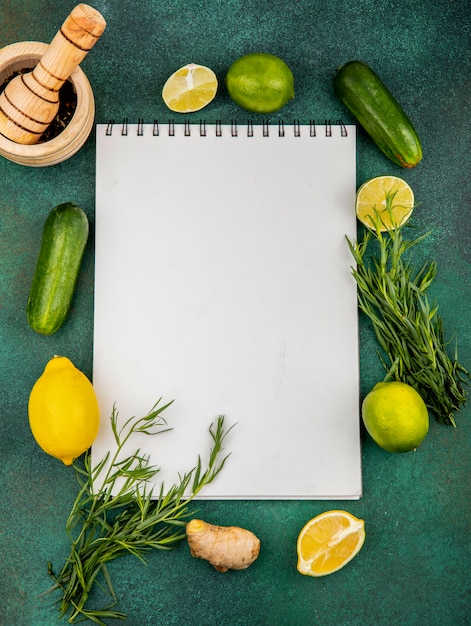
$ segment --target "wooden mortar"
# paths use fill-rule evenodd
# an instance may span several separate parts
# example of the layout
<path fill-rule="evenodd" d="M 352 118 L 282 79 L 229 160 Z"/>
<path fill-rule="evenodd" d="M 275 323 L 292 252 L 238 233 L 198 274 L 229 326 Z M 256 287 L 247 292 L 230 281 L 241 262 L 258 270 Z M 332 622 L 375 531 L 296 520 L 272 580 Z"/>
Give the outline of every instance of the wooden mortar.
<path fill-rule="evenodd" d="M 85 74 L 79 66 L 70 75 L 69 80 L 76 94 L 77 101 L 74 115 L 62 132 L 55 137 L 47 141 L 30 145 L 21 144 L 14 142 L 0 134 L 0 155 L 9 160 L 22 165 L 36 167 L 43 167 L 57 164 L 73 156 L 83 145 L 89 136 L 94 124 L 95 112 L 95 102 L 91 86 Z M 18 71 L 33 69 L 48 49 L 48 44 L 41 42 L 19 42 L 7 46 L 0 50 L 0 86 Z"/>
<path fill-rule="evenodd" d="M 58 112 L 59 106 L 59 90 L 95 44 L 105 29 L 106 22 L 99 12 L 85 4 L 79 4 L 73 9 L 33 70 L 15 77 L 0 95 L 0 133 L 12 141 L 23 144 L 34 144 L 38 141 Z"/>

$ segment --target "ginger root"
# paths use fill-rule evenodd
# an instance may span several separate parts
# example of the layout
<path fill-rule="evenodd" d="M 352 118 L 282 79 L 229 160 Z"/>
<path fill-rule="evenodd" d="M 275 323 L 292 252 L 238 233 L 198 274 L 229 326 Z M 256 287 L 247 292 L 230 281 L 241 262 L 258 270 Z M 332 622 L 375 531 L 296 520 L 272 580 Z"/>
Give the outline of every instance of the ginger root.
<path fill-rule="evenodd" d="M 239 570 L 247 568 L 257 559 L 260 549 L 260 540 L 251 531 L 235 526 L 228 527 L 210 524 L 202 520 L 192 519 L 186 525 L 186 532 L 191 556 L 209 561 L 219 572 L 225 572 L 230 569 Z"/>

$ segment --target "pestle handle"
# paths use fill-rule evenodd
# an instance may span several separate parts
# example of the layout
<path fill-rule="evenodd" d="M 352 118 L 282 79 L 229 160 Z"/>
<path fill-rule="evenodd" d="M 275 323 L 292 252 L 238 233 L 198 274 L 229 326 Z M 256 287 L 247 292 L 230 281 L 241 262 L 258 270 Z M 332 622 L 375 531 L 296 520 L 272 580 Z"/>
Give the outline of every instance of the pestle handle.
<path fill-rule="evenodd" d="M 59 90 L 98 40 L 106 26 L 105 20 L 97 10 L 85 4 L 79 4 L 73 9 L 33 70 L 13 78 L 0 95 L 0 133 L 12 141 L 22 144 L 33 144 L 38 141 L 54 118 L 59 108 Z"/>
<path fill-rule="evenodd" d="M 46 52 L 33 71 L 34 78 L 42 87 L 52 91 L 57 91 L 68 78 L 73 71 L 85 57 L 95 44 L 105 29 L 106 23 L 103 17 L 97 10 L 90 6 L 82 3 L 76 6 L 65 20 L 62 26 L 50 44 Z"/>

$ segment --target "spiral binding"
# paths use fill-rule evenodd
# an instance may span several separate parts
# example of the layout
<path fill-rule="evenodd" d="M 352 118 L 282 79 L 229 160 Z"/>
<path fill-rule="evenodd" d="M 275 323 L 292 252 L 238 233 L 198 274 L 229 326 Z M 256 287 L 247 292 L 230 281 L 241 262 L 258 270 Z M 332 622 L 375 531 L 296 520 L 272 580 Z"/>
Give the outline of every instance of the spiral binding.
<path fill-rule="evenodd" d="M 311 119 L 308 125 L 302 126 L 298 120 L 294 120 L 292 126 L 294 137 L 300 137 L 304 128 L 308 131 L 310 137 L 317 137 L 321 131 L 319 129 L 323 127 L 324 131 L 326 137 L 333 137 L 333 126 L 338 126 L 340 130 L 340 137 L 348 137 L 348 131 L 347 127 L 342 120 L 337 120 L 335 124 L 328 120 L 321 124 L 317 123 Z M 245 124 L 241 126 L 237 121 L 232 120 L 228 127 L 232 137 L 237 137 L 244 133 L 249 137 L 254 137 L 254 124 L 250 120 Z M 158 120 L 153 120 L 152 124 L 147 125 L 152 128 L 152 135 L 156 137 L 166 130 L 168 136 L 175 136 L 175 131 L 176 123 L 172 120 L 162 123 Z M 268 137 L 272 135 L 273 131 L 280 137 L 285 137 L 287 132 L 285 122 L 281 119 L 276 126 L 265 121 L 261 124 L 263 137 Z M 190 137 L 195 126 L 197 131 L 201 137 L 206 137 L 208 133 L 207 120 L 201 120 L 196 124 L 186 120 L 183 125 L 184 131 L 184 136 Z M 129 127 L 128 118 L 124 118 L 121 123 L 121 128 L 120 135 L 127 136 L 129 132 Z M 223 134 L 223 125 L 220 119 L 214 123 L 215 133 L 216 137 L 221 137 Z M 143 119 L 139 118 L 137 124 L 137 136 L 144 136 L 145 123 Z M 105 132 L 105 136 L 111 136 L 114 128 L 117 125 L 114 120 L 109 120 Z"/>

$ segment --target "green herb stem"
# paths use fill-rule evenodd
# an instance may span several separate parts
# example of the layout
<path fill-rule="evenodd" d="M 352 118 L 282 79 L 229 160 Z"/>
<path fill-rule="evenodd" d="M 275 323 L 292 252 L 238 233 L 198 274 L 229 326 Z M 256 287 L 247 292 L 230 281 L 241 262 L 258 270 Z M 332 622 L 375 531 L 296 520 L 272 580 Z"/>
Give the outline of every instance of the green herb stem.
<path fill-rule="evenodd" d="M 145 554 L 152 549 L 171 550 L 186 536 L 185 527 L 190 511 L 188 505 L 206 485 L 212 482 L 222 469 L 229 455 L 221 458 L 224 440 L 231 429 L 225 429 L 223 415 L 209 429 L 212 445 L 206 469 L 199 456 L 195 467 L 179 477 L 179 482 L 166 489 L 162 482 L 158 495 L 148 488 L 149 483 L 161 470 L 149 464 L 149 458 L 138 450 L 121 460 L 124 447 L 134 433 L 156 435 L 169 430 L 161 414 L 171 403 L 159 407 L 160 399 L 146 417 L 128 419 L 121 427 L 115 406 L 111 416 L 111 425 L 116 445 L 113 455 L 108 454 L 98 465 L 92 467 L 90 450 L 85 454 L 83 467 L 74 464 L 79 484 L 79 491 L 66 523 L 66 531 L 71 543 L 70 554 L 57 576 L 48 563 L 48 572 L 56 583 L 49 591 L 60 589 L 63 597 L 59 600 L 61 617 L 68 615 L 69 624 L 86 619 L 104 626 L 103 618 L 125 619 L 125 614 L 113 609 L 117 601 L 107 566 L 110 561 L 130 553 L 145 563 Z M 97 585 L 109 595 L 111 603 L 100 609 L 89 609 L 87 601 L 92 590 Z"/>
<path fill-rule="evenodd" d="M 411 385 L 418 391 L 439 422 L 455 425 L 454 414 L 460 410 L 468 397 L 464 386 L 469 384 L 470 374 L 459 362 L 456 347 L 453 358 L 448 353 L 448 346 L 445 340 L 444 324 L 438 313 L 438 306 L 429 303 L 427 291 L 437 275 L 437 265 L 434 261 L 426 263 L 417 270 L 406 257 L 406 253 L 424 239 L 425 234 L 411 241 L 404 240 L 402 233 L 404 226 L 382 233 L 377 223 L 375 230 L 365 230 L 363 239 L 354 243 L 347 239 L 349 247 L 356 265 L 351 269 L 358 288 L 359 309 L 370 319 L 378 342 L 385 355 L 380 357 L 389 377 Z M 376 250 L 372 251 L 370 251 L 376 240 Z"/>

